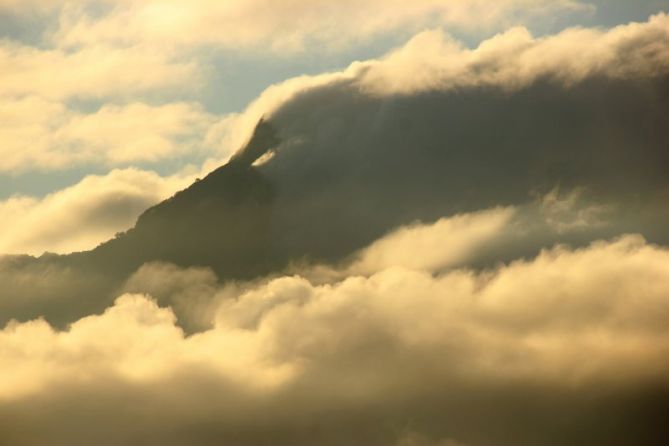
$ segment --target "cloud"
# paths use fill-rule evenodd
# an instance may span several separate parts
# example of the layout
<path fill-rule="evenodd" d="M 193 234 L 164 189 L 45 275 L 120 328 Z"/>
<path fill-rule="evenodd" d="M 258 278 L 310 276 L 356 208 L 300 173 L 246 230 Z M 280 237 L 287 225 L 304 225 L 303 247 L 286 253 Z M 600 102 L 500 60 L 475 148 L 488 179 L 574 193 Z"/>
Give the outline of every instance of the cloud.
<path fill-rule="evenodd" d="M 440 30 L 425 31 L 416 35 L 404 45 L 380 59 L 353 63 L 337 80 L 351 81 L 365 92 L 386 96 L 401 94 L 416 94 L 429 91 L 445 91 L 492 86 L 507 90 L 516 90 L 526 87 L 539 80 L 550 79 L 569 86 L 597 76 L 616 78 L 642 78 L 665 75 L 669 70 L 669 15 L 660 12 L 643 23 L 632 23 L 605 30 L 590 28 L 571 28 L 551 36 L 536 38 L 524 27 L 512 28 L 482 42 L 474 49 L 469 49 Z M 576 43 L 583 51 L 575 52 Z M 313 88 L 309 83 L 305 89 Z"/>
<path fill-rule="evenodd" d="M 192 179 L 190 175 L 162 177 L 154 173 L 130 168 L 121 170 L 114 170 L 103 176 L 91 175 L 84 178 L 79 183 L 41 198 L 16 196 L 0 201 L 0 253 L 14 253 L 41 254 L 46 251 L 64 253 L 91 249 L 101 242 L 113 237 L 116 232 L 123 231 L 131 227 L 141 212 L 189 184 Z"/>
<path fill-rule="evenodd" d="M 568 85 L 580 82 L 589 77 L 602 76 L 615 78 L 650 77 L 667 73 L 669 66 L 669 16 L 661 13 L 650 18 L 648 22 L 623 25 L 607 30 L 576 28 L 566 30 L 554 36 L 534 38 L 525 27 L 513 28 L 483 42 L 474 50 L 467 49 L 438 30 L 424 32 L 416 36 L 403 47 L 389 55 L 363 75 L 362 84 L 364 88 L 383 95 L 395 93 L 403 94 L 434 90 L 446 90 L 482 86 L 497 86 L 506 89 L 519 89 L 545 77 Z"/>
<path fill-rule="evenodd" d="M 221 299 L 232 299 L 248 285 L 241 284 L 237 286 L 232 283 L 227 284 L 225 290 L 221 290 L 219 279 L 211 269 L 204 267 L 197 267 L 181 268 L 173 264 L 162 262 L 151 262 L 143 265 L 127 279 L 122 288 L 122 293 L 150 295 L 162 305 L 172 308 L 177 318 L 179 326 L 184 328 L 190 333 L 201 331 L 211 328 L 213 324 L 213 315 Z"/>
<path fill-rule="evenodd" d="M 39 260 L 30 273 L 39 274 L 52 266 L 61 268 L 95 278 L 96 285 L 75 280 L 49 290 L 46 285 L 35 291 L 25 285 L 23 264 L 4 262 L 5 288 L 0 291 L 7 318 L 14 314 L 8 308 L 21 307 L 24 318 L 43 314 L 51 323 L 64 324 L 84 314 L 79 308 L 42 308 L 30 298 L 33 292 L 54 304 L 60 299 L 88 299 L 97 312 L 144 262 L 163 262 L 212 268 L 225 281 L 254 278 L 305 263 L 340 264 L 398 227 L 490 209 L 514 209 L 508 222 L 503 212 L 495 222 L 469 215 L 458 224 L 442 219 L 445 231 L 464 226 L 480 230 L 449 239 L 452 249 L 419 265 L 406 249 L 405 266 L 423 266 L 449 258 L 453 267 L 467 263 L 479 267 L 534 254 L 541 248 L 560 241 L 582 246 L 597 238 L 609 238 L 624 233 L 639 233 L 654 243 L 668 244 L 666 198 L 669 188 L 663 167 L 666 163 L 666 72 L 645 37 L 629 39 L 630 51 L 648 55 L 635 72 L 607 77 L 611 67 L 624 63 L 616 59 L 574 82 L 539 78 L 522 86 L 472 84 L 456 88 L 439 77 L 439 89 L 400 94 L 394 88 L 381 94 L 362 89 L 365 77 L 386 63 L 384 59 L 355 65 L 343 72 L 296 78 L 269 88 L 244 113 L 216 121 L 190 104 L 108 106 L 91 115 L 71 115 L 58 108 L 39 116 L 64 118 L 62 135 L 85 140 L 91 128 L 102 129 L 101 137 L 88 144 L 123 141 L 130 147 L 138 143 L 135 122 L 156 133 L 156 153 L 167 157 L 178 142 L 201 138 L 204 146 L 223 149 L 206 168 L 218 167 L 221 157 L 249 137 L 261 115 L 277 133 L 281 143 L 259 147 L 251 137 L 252 154 L 238 153 L 236 158 L 249 164 L 266 149 L 275 156 L 248 169 L 222 168 L 144 218 L 133 233 L 87 255 Z M 159 198 L 151 193 L 149 199 L 130 200 L 132 211 L 112 225 L 86 224 L 79 235 L 47 226 L 41 217 L 7 219 L 4 242 L 5 249 L 66 250 L 95 245 L 105 237 L 128 227 L 141 206 Z M 381 243 L 360 259 L 358 274 L 402 253 L 387 250 Z M 608 33 L 646 36 L 667 19 L 660 15 L 646 23 L 616 29 Z M 174 309 L 190 328 L 204 326 L 201 314 L 174 303 Z M 114 147 L 108 152 L 84 152 L 88 157 L 113 164 L 128 154 Z M 49 204 L 15 200 L 4 212 L 30 208 L 29 215 L 42 215 L 38 208 Z M 50 210 L 43 215 L 65 215 L 63 222 L 82 222 L 91 216 Z M 506 36 L 483 44 L 492 52 L 504 50 Z M 131 155 L 143 158 L 153 154 L 143 145 Z M 472 257 L 468 248 L 483 247 Z M 30 111 L 34 104 L 26 98 L 25 109 Z M 89 298 L 93 291 L 104 298 Z M 525 206 L 536 199 L 541 205 Z M 203 136 L 191 130 L 207 130 Z M 497 237 L 496 227 L 506 235 Z M 511 56 L 508 65 L 518 65 Z"/>
<path fill-rule="evenodd" d="M 279 112 L 310 96 L 327 96 L 327 90 L 341 90 L 358 95 L 391 98 L 401 95 L 414 96 L 429 92 L 456 92 L 495 87 L 509 94 L 547 80 L 569 87 L 600 77 L 616 79 L 637 79 L 662 77 L 669 72 L 669 16 L 661 12 L 643 23 L 633 23 L 606 30 L 591 28 L 573 28 L 551 36 L 536 38 L 524 27 L 515 27 L 481 42 L 476 49 L 468 49 L 460 42 L 438 29 L 418 33 L 404 45 L 381 58 L 354 62 L 345 70 L 311 76 L 299 76 L 268 87 L 241 114 L 229 114 L 211 132 L 231 150 L 242 146 L 261 117 L 275 115 L 274 120 L 281 120 Z M 276 122 L 286 138 L 290 138 L 290 122 Z M 573 51 L 576 42 L 581 51 Z M 318 105 L 310 102 L 311 108 Z"/>
<path fill-rule="evenodd" d="M 206 140 L 206 133 L 217 123 L 217 118 L 204 111 L 198 104 L 181 102 L 153 106 L 142 103 L 131 103 L 123 105 L 104 105 L 92 113 L 83 113 L 67 108 L 64 104 L 32 96 L 19 99 L 4 101 L 0 107 L 0 137 L 4 141 L 1 149 L 0 171 L 15 173 L 36 169 L 47 170 L 59 170 L 79 165 L 121 166 L 136 163 L 150 163 L 178 157 L 188 156 L 192 159 L 214 154 L 225 155 L 221 147 Z"/>
<path fill-rule="evenodd" d="M 600 76 L 621 79 L 658 78 L 669 71 L 667 50 L 669 38 L 666 14 L 658 14 L 645 23 L 625 25 L 606 31 L 590 29 L 572 29 L 551 37 L 533 38 L 525 28 L 515 28 L 483 42 L 478 48 L 470 50 L 438 31 L 421 32 L 401 48 L 380 59 L 354 63 L 344 71 L 315 76 L 298 77 L 269 88 L 241 114 L 218 117 L 206 113 L 193 103 L 176 102 L 153 106 L 130 102 L 123 105 L 108 104 L 94 113 L 85 115 L 69 109 L 63 101 L 69 98 L 115 98 L 198 87 L 201 79 L 194 61 L 175 59 L 164 51 L 141 45 L 127 48 L 84 47 L 71 52 L 59 50 L 40 50 L 8 43 L 0 50 L 0 57 L 10 69 L 3 71 L 0 94 L 6 97 L 2 134 L 6 149 L 0 169 L 9 170 L 31 167 L 56 168 L 72 162 L 102 163 L 108 165 L 157 160 L 205 147 L 213 156 L 206 168 L 215 168 L 245 141 L 260 117 L 294 105 L 300 96 L 322 94 L 329 89 L 385 98 L 437 90 L 442 92 L 494 87 L 505 91 L 526 88 L 539 80 L 550 79 L 570 86 Z M 587 58 L 570 51 L 575 40 L 588 54 Z M 293 122 L 280 122 L 281 130 L 288 133 Z M 118 135 L 128 137 L 112 146 Z M 132 131 L 118 132 L 121 124 Z M 87 68 L 72 71 L 71 66 Z"/>
<path fill-rule="evenodd" d="M 35 95 L 44 98 L 53 100 L 101 98 L 127 98 L 152 92 L 170 90 L 172 94 L 197 90 L 201 85 L 202 79 L 201 72 L 196 62 L 184 56 L 177 57 L 168 49 L 138 45 L 126 48 L 118 48 L 101 45 L 93 45 L 71 50 L 40 48 L 22 45 L 10 40 L 0 41 L 0 63 L 4 68 L 0 74 L 0 97 L 19 97 Z"/>
<path fill-rule="evenodd" d="M 582 246 L 593 240 L 632 232 L 641 234 L 653 243 L 668 243 L 666 197 L 669 187 L 663 167 L 666 163 L 666 72 L 645 37 L 629 40 L 632 49 L 647 56 L 638 71 L 608 78 L 609 65 L 571 82 L 540 78 L 521 86 L 473 84 L 456 88 L 439 78 L 439 89 L 401 94 L 392 89 L 381 94 L 362 89 L 365 77 L 386 63 L 384 59 L 354 65 L 346 71 L 297 78 L 269 88 L 244 113 L 213 122 L 202 137 L 207 147 L 223 147 L 222 154 L 249 138 L 261 115 L 276 132 L 281 142 L 259 147 L 257 138 L 250 139 L 251 154 L 240 151 L 234 159 L 249 164 L 266 149 L 275 156 L 250 168 L 223 167 L 141 219 L 135 231 L 90 254 L 35 261 L 36 275 L 56 264 L 90 277 L 107 276 L 95 290 L 105 298 L 90 300 L 98 311 L 138 267 L 147 262 L 169 262 L 183 266 L 210 267 L 226 281 L 251 279 L 305 263 L 339 264 L 396 228 L 494 208 L 513 209 L 514 218 L 493 223 L 470 216 L 458 224 L 443 220 L 445 230 L 467 225 L 481 230 L 449 239 L 453 249 L 429 261 L 451 260 L 454 267 L 466 262 L 479 267 L 534 254 L 541 248 L 560 241 Z M 85 137 L 89 128 L 103 128 L 101 142 L 111 141 L 123 126 L 131 136 L 135 121 L 143 121 L 159 135 L 150 141 L 163 141 L 185 128 L 187 141 L 198 136 L 188 134 L 200 117 L 199 109 L 184 103 L 177 106 L 107 106 L 91 116 L 65 116 L 69 136 Z M 48 311 L 30 302 L 31 288 L 14 284 L 0 291 L 1 300 L 11 307 L 24 305 L 25 318 L 43 314 L 51 322 L 62 324 L 82 315 L 76 307 Z M 21 235 L 22 245 L 36 252 L 47 247 L 76 246 L 77 236 L 32 238 L 20 229 L 9 230 Z M 49 293 L 46 286 L 36 293 L 50 300 L 87 298 L 93 291 L 76 280 Z M 608 33 L 645 36 L 667 18 L 660 15 L 646 23 L 616 29 Z M 179 318 L 184 312 L 191 327 L 203 327 L 201 317 L 174 305 Z M 25 283 L 11 279 L 24 268 L 13 263 L 4 269 L 5 283 Z M 483 43 L 492 52 L 504 50 L 504 36 Z M 363 262 L 384 264 L 383 244 L 378 253 Z M 513 225 L 530 221 L 526 234 L 519 234 Z M 525 208 L 535 197 L 543 197 L 539 207 Z M 483 246 L 484 250 L 472 257 L 466 249 Z M 101 237 L 120 229 L 91 232 Z M 404 255 L 405 265 L 416 266 L 410 255 Z M 52 234 L 42 224 L 35 234 Z M 505 238 L 495 236 L 497 227 L 504 229 Z M 112 153 L 97 158 L 112 163 Z M 86 244 L 102 240 L 85 236 Z M 518 65 L 512 57 L 507 59 L 510 66 Z M 611 59 L 611 67 L 623 62 Z M 137 157 L 151 155 L 138 150 Z"/>
<path fill-rule="evenodd" d="M 443 92 L 495 87 L 510 93 L 528 87 L 539 81 L 549 79 L 568 87 L 600 76 L 625 79 L 659 77 L 669 73 L 667 50 L 669 46 L 669 16 L 661 12 L 643 23 L 633 23 L 606 30 L 591 28 L 571 28 L 553 36 L 534 38 L 526 28 L 515 27 L 481 42 L 477 48 L 471 50 L 439 29 L 418 33 L 404 45 L 381 58 L 352 63 L 346 70 L 312 76 L 299 76 L 268 87 L 239 115 L 232 115 L 220 127 L 219 132 L 236 134 L 233 145 L 238 146 L 246 139 L 261 116 L 274 114 L 280 109 L 309 93 L 318 94 L 329 88 L 353 88 L 359 93 L 382 97 L 407 96 L 436 91 Z M 584 51 L 573 51 L 575 40 Z"/>
<path fill-rule="evenodd" d="M 6 40 L 0 43 L 0 65 L 5 67 L 0 75 L 0 118 L 0 138 L 4 142 L 0 151 L 0 172 L 19 173 L 34 169 L 51 170 L 84 165 L 118 166 L 141 162 L 153 162 L 186 154 L 195 158 L 204 151 L 225 158 L 218 147 L 209 147 L 205 141 L 206 134 L 219 118 L 204 111 L 198 103 L 179 100 L 184 94 L 197 91 L 203 84 L 202 70 L 196 62 L 186 57 L 176 58 L 168 50 L 137 45 L 129 48 L 89 47 L 66 51 L 31 47 Z M 86 112 L 76 103 L 87 105 L 98 109 Z"/>
<path fill-rule="evenodd" d="M 640 388 L 659 389 L 668 384 L 667 285 L 669 281 L 669 251 L 646 243 L 639 236 L 627 236 L 611 242 L 598 242 L 584 249 L 553 248 L 530 260 L 518 261 L 481 273 L 460 269 L 434 275 L 426 271 L 393 266 L 375 271 L 369 276 L 350 276 L 338 282 L 316 285 L 298 276 L 276 278 L 252 285 L 233 299 L 220 299 L 213 328 L 188 337 L 176 326 L 174 313 L 142 295 L 125 294 L 103 313 L 83 318 L 62 332 L 41 321 L 9 324 L 0 334 L 0 353 L 3 362 L 0 411 L 14 415 L 4 419 L 3 436 L 37 439 L 45 430 L 23 429 L 21 424 L 8 424 L 17 416 L 46 427 L 53 444 L 64 444 L 78 438 L 82 430 L 69 430 L 70 419 L 87 410 L 97 411 L 85 430 L 105 432 L 110 416 L 114 421 L 114 441 L 138 445 L 148 433 L 157 443 L 178 444 L 196 425 L 203 445 L 226 439 L 232 425 L 241 444 L 260 444 L 264 432 L 280 444 L 299 444 L 303 441 L 351 441 L 363 432 L 370 436 L 370 445 L 454 437 L 467 444 L 512 444 L 520 438 L 536 444 L 554 444 L 544 430 L 553 423 L 545 420 L 576 411 L 577 421 L 563 425 L 564 431 L 589 444 L 602 444 L 618 436 L 660 434 L 658 427 L 631 412 L 611 432 L 607 416 L 612 407 L 626 407 L 625 395 Z M 513 440 L 498 436 L 498 428 L 488 420 L 484 407 L 507 412 L 503 417 L 506 428 L 517 433 Z M 382 430 L 382 423 L 406 423 L 410 418 L 418 434 Z M 124 417 L 119 405 L 136 400 L 150 394 L 132 418 Z M 61 404 L 66 399 L 74 403 L 61 415 L 30 409 Z M 589 402 L 592 395 L 603 395 L 609 405 L 599 417 L 600 406 Z M 318 427 L 307 440 L 296 438 L 305 423 Z M 94 404 L 83 396 L 91 391 L 98 395 Z M 435 244 L 429 250 L 448 250 L 448 245 Z M 204 277 L 189 273 L 196 285 Z M 654 406 L 642 401 L 641 408 L 650 411 Z M 559 396 L 569 409 L 555 404 Z M 470 420 L 458 428 L 457 419 Z M 534 406 L 544 412 L 525 412 Z M 323 418 L 324 413 L 342 414 Z"/>
<path fill-rule="evenodd" d="M 21 0 L 0 0 L 0 11 L 7 13 L 8 12 L 19 13 L 24 14 L 30 12 L 47 10 L 59 6 L 58 2 L 46 0 L 29 0 L 25 1 Z M 60 1 L 60 5 L 64 4 Z"/>
<path fill-rule="evenodd" d="M 35 259 L 15 256 L 0 259 L 0 316 L 17 318 L 0 332 L 0 431 L 9 444 L 278 444 L 453 445 L 662 444 L 669 436 L 662 416 L 668 404 L 669 250 L 656 242 L 666 239 L 666 142 L 660 130 L 666 127 L 665 15 L 607 32 L 585 31 L 586 52 L 617 55 L 582 64 L 577 53 L 561 53 L 573 30 L 554 38 L 536 39 L 517 29 L 467 51 L 435 32 L 421 35 L 438 49 L 413 43 L 384 59 L 356 64 L 344 72 L 295 79 L 267 91 L 246 113 L 218 123 L 207 140 L 247 139 L 261 114 L 277 132 L 280 144 L 260 131 L 232 163 L 146 215 L 132 234 L 91 253 Z M 403 51 L 407 61 L 426 75 L 415 82 L 402 73 L 395 57 Z M 271 140 L 272 158 L 249 168 L 264 139 Z M 448 71 L 438 57 L 419 58 L 421 50 L 451 61 L 461 68 Z M 519 81 L 507 77 L 506 69 L 519 69 Z M 649 235 L 649 242 L 639 235 L 613 236 L 630 231 Z M 637 54 L 635 69 L 624 60 Z M 17 198 L 12 207 L 30 205 Z M 575 242 L 570 248 L 555 241 Z"/>
<path fill-rule="evenodd" d="M 608 214 L 609 220 L 614 211 L 611 206 L 603 204 L 584 203 L 583 195 L 584 191 L 580 189 L 576 189 L 566 194 L 561 194 L 558 188 L 555 188 L 541 198 L 540 203 L 541 210 L 545 218 L 548 225 L 558 232 L 564 232 L 581 228 L 581 229 L 592 228 L 607 224 L 606 219 Z"/>
<path fill-rule="evenodd" d="M 0 136 L 2 140 L 0 172 L 19 173 L 35 169 L 52 170 L 84 165 L 126 166 L 132 163 L 150 162 L 187 155 L 194 161 L 203 150 L 226 159 L 219 149 L 206 146 L 205 135 L 218 118 L 204 111 L 201 105 L 195 102 L 185 102 L 183 98 L 199 91 L 206 77 L 206 70 L 189 54 L 177 53 L 165 46 L 132 45 L 127 47 L 114 47 L 106 45 L 90 45 L 67 49 L 55 48 L 47 44 L 32 46 L 19 43 L 9 38 L 0 42 L 0 63 L 4 68 L 0 74 L 0 118 Z M 30 2 L 23 7 L 40 9 L 48 3 Z"/>
<path fill-rule="evenodd" d="M 442 218 L 432 225 L 416 225 L 399 229 L 372 244 L 359 254 L 359 258 L 351 267 L 351 271 L 363 274 L 392 266 L 400 266 L 408 268 L 434 271 L 439 268 L 466 263 L 470 255 L 480 249 L 483 245 L 491 243 L 509 226 L 515 210 L 511 208 L 500 208 L 473 214 L 459 215 L 448 218 Z M 432 250 L 432 246 L 444 246 L 449 248 L 441 250 Z"/>
<path fill-rule="evenodd" d="M 166 0 L 148 2 L 140 0 L 115 4 L 110 13 L 100 17 L 86 13 L 85 9 L 72 8 L 63 14 L 60 30 L 55 34 L 55 40 L 62 45 L 72 45 L 102 42 L 121 44 L 136 42 L 166 42 L 179 46 L 187 46 L 208 44 L 234 48 L 269 49 L 280 54 L 302 50 L 316 44 L 333 49 L 401 30 L 417 30 L 425 27 L 442 25 L 467 30 L 494 29 L 538 17 L 543 18 L 556 14 L 591 11 L 591 7 L 579 1 L 509 0 L 498 1 L 494 5 L 478 0 L 455 1 L 447 0 L 422 0 L 410 3 L 398 1 L 367 1 L 362 3 L 345 0 L 334 5 L 326 1 L 301 0 L 279 5 L 262 1 L 228 1 L 223 3 L 209 0 L 200 0 L 188 3 Z"/>
<path fill-rule="evenodd" d="M 286 142 L 304 138 L 304 129 L 298 127 L 306 123 L 315 127 L 315 120 L 323 120 L 325 114 L 338 112 L 337 108 L 349 106 L 347 95 L 360 108 L 364 107 L 368 98 L 378 99 L 386 109 L 402 98 L 437 92 L 456 94 L 475 91 L 490 93 L 497 91 L 509 95 L 547 82 L 570 90 L 588 82 L 599 83 L 602 78 L 617 81 L 661 79 L 669 73 L 668 57 L 669 39 L 669 16 L 661 12 L 642 23 L 632 23 L 607 30 L 592 28 L 572 28 L 551 36 L 536 38 L 524 27 L 515 27 L 482 42 L 473 50 L 438 29 L 419 33 L 404 45 L 381 58 L 355 62 L 344 70 L 312 76 L 299 76 L 269 87 L 240 114 L 231 114 L 214 128 L 211 133 L 231 149 L 241 147 L 261 117 L 271 117 Z M 312 119 L 294 117 L 302 111 L 300 106 L 309 106 Z M 320 103 L 312 99 L 332 96 L 338 95 L 337 99 Z M 377 128 L 382 117 L 376 117 L 376 121 L 369 119 L 370 126 Z M 574 42 L 578 42 L 579 51 L 574 51 Z M 324 129 L 327 125 L 320 123 L 316 128 Z"/>

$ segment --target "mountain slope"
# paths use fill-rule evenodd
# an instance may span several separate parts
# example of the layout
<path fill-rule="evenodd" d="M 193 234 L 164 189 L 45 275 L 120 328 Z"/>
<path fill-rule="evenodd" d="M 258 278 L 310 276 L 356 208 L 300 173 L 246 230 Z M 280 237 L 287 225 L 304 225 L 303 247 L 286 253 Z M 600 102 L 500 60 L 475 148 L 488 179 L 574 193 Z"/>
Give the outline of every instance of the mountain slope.
<path fill-rule="evenodd" d="M 12 309 L 1 313 L 22 319 L 42 315 L 60 325 L 108 306 L 128 277 L 144 263 L 157 261 L 213 269 L 221 281 L 247 280 L 281 271 L 292 262 L 309 261 L 340 262 L 395 227 L 418 220 L 431 221 L 441 217 L 495 206 L 525 204 L 552 190 L 585 190 L 594 203 L 601 203 L 615 210 L 610 226 L 586 229 L 576 238 L 560 236 L 518 249 L 512 255 L 523 255 L 554 241 L 581 242 L 628 232 L 640 232 L 652 241 L 668 241 L 666 196 L 669 137 L 669 79 L 660 77 L 634 81 L 594 79 L 567 88 L 546 79 L 513 94 L 484 88 L 386 99 L 363 95 L 352 89 L 318 90 L 302 93 L 272 115 L 270 122 L 260 121 L 249 143 L 224 166 L 141 215 L 134 228 L 90 251 L 63 256 L 5 259 L 0 266 L 0 275 L 6 285 L 0 292 L 0 306 Z M 56 283 L 25 285 L 25 276 L 57 277 Z M 254 162 L 271 150 L 274 156 L 262 165 Z M 83 302 L 75 307 L 66 302 Z"/>

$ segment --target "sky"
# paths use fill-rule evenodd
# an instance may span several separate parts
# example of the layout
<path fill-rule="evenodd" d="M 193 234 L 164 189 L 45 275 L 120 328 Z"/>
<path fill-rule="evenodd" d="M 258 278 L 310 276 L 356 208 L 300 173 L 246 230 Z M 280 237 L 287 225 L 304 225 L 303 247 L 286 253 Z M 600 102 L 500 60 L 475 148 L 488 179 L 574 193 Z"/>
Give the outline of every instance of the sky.
<path fill-rule="evenodd" d="M 664 415 L 669 407 L 669 157 L 669 0 L 339 0 L 0 0 L 0 445 L 359 445 L 363 446 L 660 445 L 669 442 Z"/>

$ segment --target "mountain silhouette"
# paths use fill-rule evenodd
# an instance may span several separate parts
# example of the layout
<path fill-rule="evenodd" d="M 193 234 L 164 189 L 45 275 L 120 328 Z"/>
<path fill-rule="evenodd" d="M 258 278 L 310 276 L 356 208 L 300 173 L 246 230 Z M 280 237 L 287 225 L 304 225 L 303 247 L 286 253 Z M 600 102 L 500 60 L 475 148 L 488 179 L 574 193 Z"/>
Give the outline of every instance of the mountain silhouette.
<path fill-rule="evenodd" d="M 0 324 L 5 314 L 22 320 L 42 316 L 59 326 L 108 307 L 133 271 L 148 262 L 166 262 L 185 267 L 210 267 L 222 281 L 241 281 L 278 273 L 294 262 L 340 262 L 397 226 L 495 206 L 523 203 L 558 186 L 566 190 L 583 186 L 595 199 L 605 202 L 615 199 L 620 214 L 618 224 L 599 236 L 616 235 L 622 231 L 641 232 L 651 240 L 668 241 L 666 206 L 654 207 L 648 203 L 663 202 L 661 194 L 668 190 L 669 140 L 669 78 L 634 81 L 595 79 L 567 88 L 546 80 L 514 93 L 477 89 L 386 99 L 363 96 L 353 90 L 305 92 L 257 125 L 250 140 L 225 165 L 142 214 L 134 227 L 88 252 L 58 255 L 4 257 L 0 262 L 0 311 Z M 43 283 L 30 277 L 55 277 L 59 280 Z M 269 152 L 274 156 L 265 163 L 255 162 Z"/>

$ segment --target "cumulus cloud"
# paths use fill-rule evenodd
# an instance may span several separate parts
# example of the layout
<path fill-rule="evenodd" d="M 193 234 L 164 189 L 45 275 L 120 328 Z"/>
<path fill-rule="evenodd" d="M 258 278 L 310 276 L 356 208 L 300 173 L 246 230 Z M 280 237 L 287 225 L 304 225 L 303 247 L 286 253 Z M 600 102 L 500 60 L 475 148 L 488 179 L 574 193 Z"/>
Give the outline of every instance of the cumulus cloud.
<path fill-rule="evenodd" d="M 419 268 L 387 265 L 368 276 L 354 276 L 318 286 L 299 276 L 274 278 L 258 283 L 217 304 L 214 327 L 187 337 L 175 323 L 175 314 L 144 295 L 124 294 L 102 314 L 82 318 L 62 332 L 41 321 L 9 324 L 0 335 L 3 368 L 0 389 L 2 412 L 18 411 L 40 426 L 45 412 L 28 412 L 33 405 L 59 404 L 66 397 L 75 401 L 72 411 L 58 416 L 66 421 L 47 424 L 52 444 L 64 444 L 80 435 L 62 427 L 93 403 L 81 398 L 89 391 L 99 395 L 94 410 L 110 415 L 119 412 L 120 400 L 98 390 L 110 386 L 127 395 L 151 394 L 150 411 L 132 418 L 132 426 L 116 424 L 115 440 L 138 445 L 149 430 L 162 425 L 156 419 L 170 420 L 169 436 L 154 430 L 152 441 L 179 444 L 192 426 L 200 426 L 202 445 L 230 437 L 209 424 L 211 416 L 222 426 L 235 426 L 238 441 L 245 445 L 263 442 L 253 431 L 269 432 L 279 444 L 302 444 L 297 433 L 305 424 L 316 427 L 307 442 L 319 441 L 325 433 L 340 432 L 322 441 L 351 441 L 362 432 L 370 436 L 370 444 L 425 444 L 429 438 L 455 438 L 469 444 L 512 444 L 519 439 L 535 440 L 527 417 L 545 427 L 551 425 L 539 414 L 524 413 L 529 407 L 542 408 L 546 417 L 566 413 L 555 404 L 557 395 L 583 418 L 563 427 L 580 441 L 602 444 L 618 435 L 642 435 L 645 428 L 657 435 L 660 428 L 630 412 L 623 423 L 609 433 L 598 430 L 606 418 L 596 416 L 600 407 L 587 402 L 590 395 L 607 395 L 607 402 L 624 406 L 625 394 L 639 388 L 660 389 L 667 384 L 669 344 L 667 299 L 669 278 L 669 252 L 634 235 L 576 250 L 559 247 L 546 250 L 534 259 L 514 262 L 482 273 L 458 269 L 436 275 Z M 499 437 L 495 425 L 489 425 L 484 406 L 509 411 L 504 417 L 507 428 L 522 435 L 514 439 Z M 9 438 L 39 438 L 43 433 L 4 423 L 3 432 Z M 408 419 L 425 432 L 414 434 L 381 429 L 378 423 L 406 423 Z M 461 412 L 451 420 L 470 419 L 464 426 L 441 416 Z M 448 245 L 436 244 L 422 250 L 443 251 Z M 94 418 L 93 431 L 108 418 Z M 592 437 L 581 437 L 585 422 Z M 131 422 L 122 416 L 112 416 L 117 423 Z M 162 385 L 165 393 L 153 393 L 155 385 Z M 183 407 L 198 408 L 186 417 Z M 507 398 L 515 393 L 520 400 L 512 403 Z M 532 444 L 554 444 L 545 438 Z M 343 414 L 351 410 L 358 422 Z M 443 231 L 439 224 L 425 230 Z M 196 283 L 204 277 L 189 273 Z M 321 419 L 323 413 L 342 414 Z"/>
<path fill-rule="evenodd" d="M 403 46 L 380 59 L 353 63 L 344 74 L 349 76 L 332 77 L 331 80 L 353 81 L 364 91 L 385 96 L 397 94 L 415 94 L 428 91 L 442 91 L 490 86 L 513 90 L 525 87 L 538 80 L 552 79 L 570 86 L 591 77 L 602 76 L 614 78 L 639 78 L 661 76 L 669 72 L 669 15 L 660 12 L 643 23 L 632 23 L 605 30 L 590 28 L 572 28 L 551 36 L 536 38 L 524 27 L 512 28 L 482 42 L 474 49 L 469 49 L 440 30 L 425 31 L 416 35 Z M 578 46 L 582 51 L 573 51 Z M 314 87 L 308 83 L 306 89 Z"/>
<path fill-rule="evenodd" d="M 98 244 L 131 227 L 141 212 L 187 185 L 194 178 L 190 175 L 177 175 L 170 177 L 162 177 L 152 172 L 131 169 L 115 170 L 103 176 L 93 175 L 85 177 L 79 183 L 41 198 L 26 196 L 16 196 L 0 201 L 0 253 L 26 253 L 39 255 L 46 251 L 62 253 L 91 249 Z"/>
<path fill-rule="evenodd" d="M 518 89 L 544 77 L 572 85 L 589 77 L 601 75 L 614 78 L 649 77 L 667 73 L 669 66 L 669 16 L 662 13 L 650 18 L 648 22 L 623 25 L 607 30 L 575 28 L 566 30 L 554 36 L 534 38 L 525 27 L 513 28 L 483 42 L 474 50 L 463 48 L 461 44 L 445 36 L 441 30 L 423 32 L 416 36 L 403 47 L 389 55 L 363 75 L 362 86 L 380 94 L 405 93 L 483 86 L 497 86 L 507 89 Z"/>

